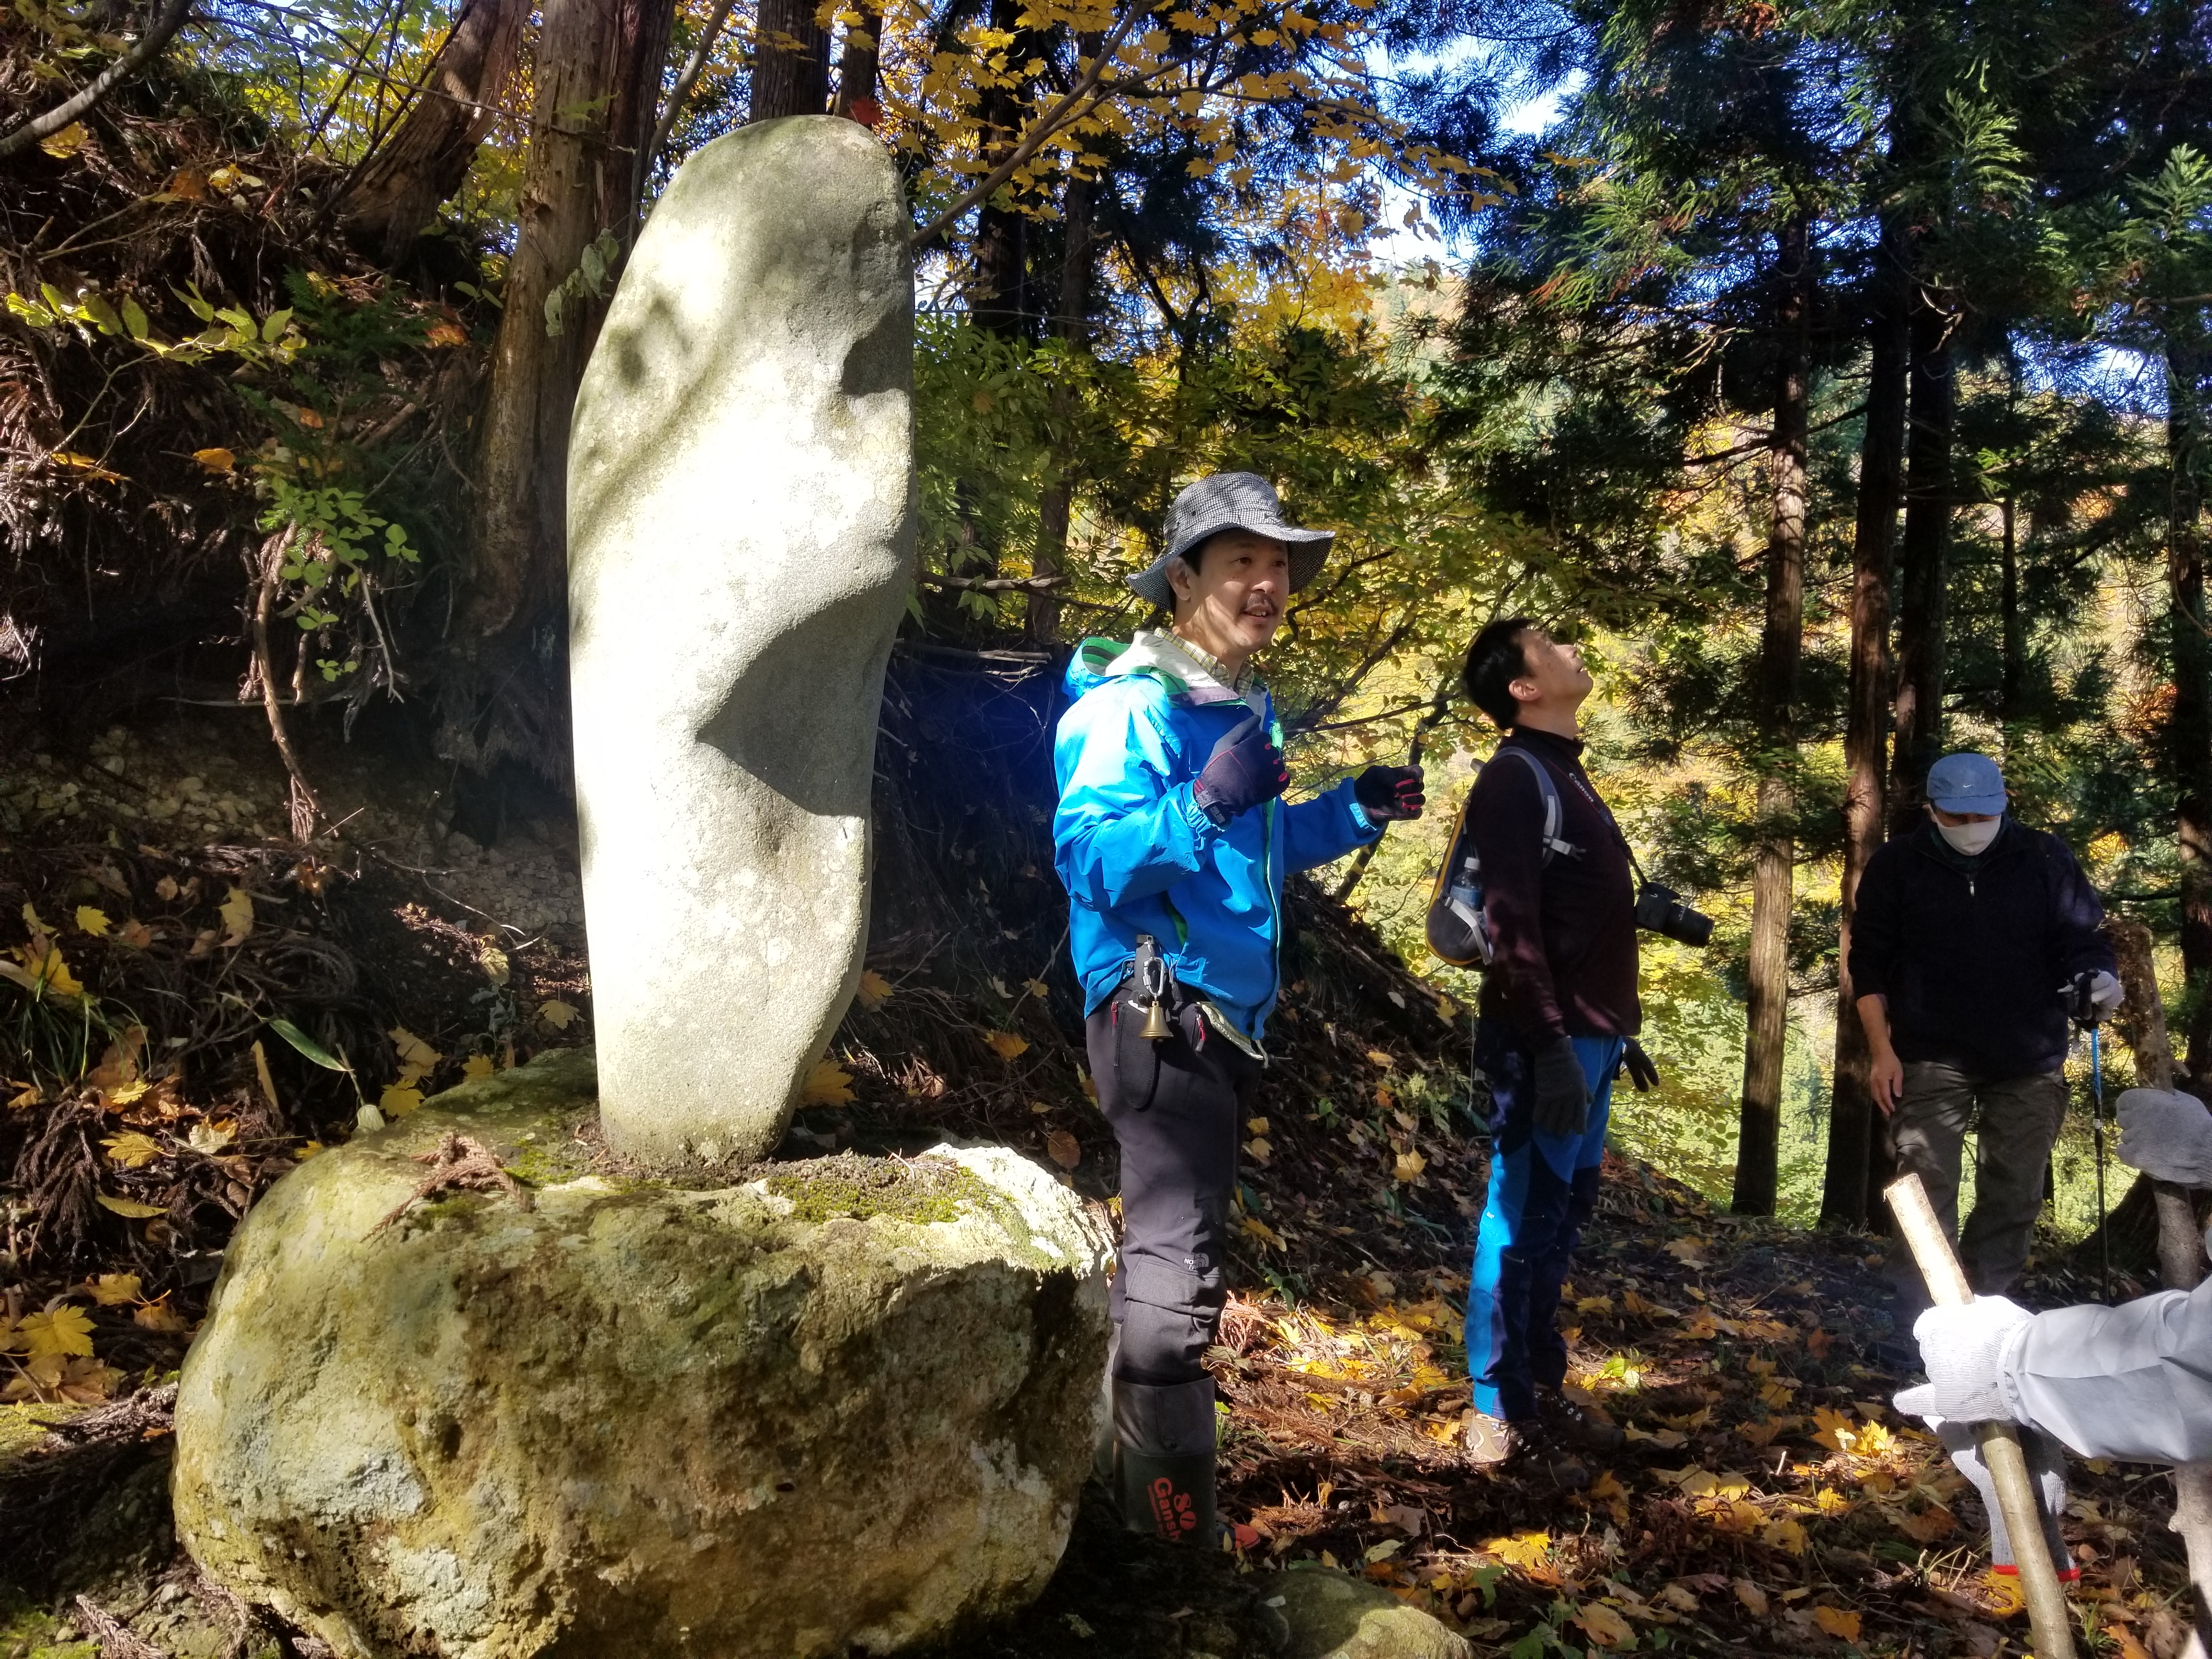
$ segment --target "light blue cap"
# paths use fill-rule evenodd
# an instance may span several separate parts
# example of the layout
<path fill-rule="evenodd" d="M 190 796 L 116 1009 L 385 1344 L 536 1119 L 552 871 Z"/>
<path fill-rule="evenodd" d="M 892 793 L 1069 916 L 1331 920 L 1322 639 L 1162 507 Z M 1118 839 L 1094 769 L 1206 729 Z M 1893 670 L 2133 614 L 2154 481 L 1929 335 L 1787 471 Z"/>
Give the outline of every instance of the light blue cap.
<path fill-rule="evenodd" d="M 1948 755 L 1932 765 L 1927 778 L 1926 796 L 1931 804 L 1954 814 L 2002 815 L 2007 809 L 2006 785 L 1998 763 L 1983 754 L 1967 751 Z"/>

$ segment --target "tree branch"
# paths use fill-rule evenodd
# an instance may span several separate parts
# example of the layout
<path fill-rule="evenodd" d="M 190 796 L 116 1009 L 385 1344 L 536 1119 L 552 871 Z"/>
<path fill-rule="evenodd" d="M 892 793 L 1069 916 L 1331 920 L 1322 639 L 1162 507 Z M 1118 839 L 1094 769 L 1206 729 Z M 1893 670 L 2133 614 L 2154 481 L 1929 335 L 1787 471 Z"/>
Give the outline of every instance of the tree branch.
<path fill-rule="evenodd" d="M 1091 105 L 1077 107 L 1096 88 L 1104 69 L 1136 21 L 1150 12 L 1146 0 L 1134 0 L 1104 41 L 1089 67 L 1069 90 L 1033 126 L 1006 158 L 909 241 L 917 254 L 944 234 L 967 211 L 997 191 L 1048 139 L 1078 116 L 1087 112 Z"/>
<path fill-rule="evenodd" d="M 100 73 L 92 82 L 44 115 L 33 118 L 0 138 L 0 159 L 4 159 L 62 131 L 95 106 L 116 85 L 157 56 L 185 21 L 192 0 L 168 0 L 163 10 L 131 48 Z"/>
<path fill-rule="evenodd" d="M 636 160 L 635 196 L 641 200 L 647 174 L 667 143 L 673 128 L 720 35 L 732 4 L 732 0 L 717 0 L 695 48 L 681 69 L 648 144 Z"/>

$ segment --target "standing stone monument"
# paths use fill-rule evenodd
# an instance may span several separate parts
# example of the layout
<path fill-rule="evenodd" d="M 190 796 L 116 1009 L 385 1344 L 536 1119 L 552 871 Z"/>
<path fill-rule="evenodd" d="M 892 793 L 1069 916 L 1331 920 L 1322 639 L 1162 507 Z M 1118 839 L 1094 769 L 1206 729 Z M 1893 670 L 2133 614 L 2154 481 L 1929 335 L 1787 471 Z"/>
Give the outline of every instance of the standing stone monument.
<path fill-rule="evenodd" d="M 906 593 L 915 520 L 911 460 L 912 284 L 908 217 L 890 157 L 866 128 L 830 116 L 803 116 L 750 125 L 687 159 L 637 240 L 584 378 L 573 420 L 568 503 L 575 763 L 604 1134 L 619 1152 L 651 1160 L 748 1161 L 778 1143 L 806 1073 L 823 1054 L 858 982 L 866 938 L 871 784 L 884 667 Z"/>

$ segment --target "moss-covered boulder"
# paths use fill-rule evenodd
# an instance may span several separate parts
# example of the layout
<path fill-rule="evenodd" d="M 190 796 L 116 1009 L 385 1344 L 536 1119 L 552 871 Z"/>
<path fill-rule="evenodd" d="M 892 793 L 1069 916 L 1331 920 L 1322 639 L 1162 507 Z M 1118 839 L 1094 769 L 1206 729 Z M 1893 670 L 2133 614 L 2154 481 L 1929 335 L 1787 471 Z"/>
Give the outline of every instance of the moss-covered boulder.
<path fill-rule="evenodd" d="M 214 1576 L 352 1656 L 795 1656 L 893 1652 L 1021 1604 L 1044 1586 L 1064 1546 L 1091 1454 L 1106 1342 L 1105 1238 L 1051 1176 L 1006 1150 L 941 1148 L 918 1159 L 780 1164 L 763 1179 L 708 1188 L 608 1175 L 576 1130 L 593 1105 L 590 1056 L 569 1053 L 447 1092 L 391 1129 L 311 1159 L 262 1199 L 234 1242 L 210 1318 L 185 1364 L 176 1413 L 175 1508 L 179 1537 Z M 428 1193 L 384 1224 L 438 1167 L 418 1160 L 453 1133 L 481 1143 L 524 1188 Z"/>

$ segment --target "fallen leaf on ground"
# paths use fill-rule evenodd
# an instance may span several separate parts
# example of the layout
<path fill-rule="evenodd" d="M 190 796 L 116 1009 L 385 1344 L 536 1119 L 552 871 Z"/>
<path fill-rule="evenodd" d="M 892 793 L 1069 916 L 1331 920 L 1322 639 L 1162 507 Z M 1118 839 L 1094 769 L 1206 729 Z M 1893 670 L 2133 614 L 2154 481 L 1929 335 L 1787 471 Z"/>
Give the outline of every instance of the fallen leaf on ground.
<path fill-rule="evenodd" d="M 126 1304 L 137 1300 L 141 1293 L 142 1283 L 139 1275 L 133 1273 L 103 1273 L 91 1282 L 88 1287 L 95 1302 L 102 1306 Z"/>
<path fill-rule="evenodd" d="M 125 1131 L 106 1138 L 101 1143 L 112 1161 L 124 1168 L 143 1168 L 163 1154 L 160 1143 L 143 1133 L 136 1131 Z"/>
<path fill-rule="evenodd" d="M 28 1314 L 15 1327 L 15 1335 L 24 1342 L 30 1355 L 91 1356 L 94 1352 L 91 1317 L 81 1309 L 66 1306 L 53 1310 Z"/>
<path fill-rule="evenodd" d="M 1397 1154 L 1395 1160 L 1393 1176 L 1395 1181 L 1401 1183 L 1411 1182 L 1420 1176 L 1426 1168 L 1426 1158 L 1416 1150 Z"/>
<path fill-rule="evenodd" d="M 233 884 L 228 889 L 228 895 L 218 908 L 218 915 L 225 930 L 221 944 L 226 947 L 236 947 L 252 932 L 254 925 L 254 911 L 252 896 L 241 886 Z"/>
<path fill-rule="evenodd" d="M 1572 1615 L 1572 1622 L 1580 1626 L 1598 1645 L 1609 1648 L 1622 1645 L 1632 1640 L 1632 1628 L 1619 1612 L 1601 1602 L 1585 1603 Z"/>
<path fill-rule="evenodd" d="M 1814 1620 L 1824 1632 L 1844 1641 L 1855 1643 L 1859 1639 L 1862 1620 L 1861 1613 L 1822 1605 L 1812 1608 Z"/>
<path fill-rule="evenodd" d="M 1046 1144 L 1048 1154 L 1054 1163 L 1063 1169 L 1072 1170 L 1079 1165 L 1082 1158 L 1081 1147 L 1075 1136 L 1065 1130 L 1054 1130 L 1048 1137 Z"/>
<path fill-rule="evenodd" d="M 166 1209 L 162 1206 L 103 1194 L 95 1194 L 95 1202 L 112 1212 L 127 1218 L 144 1219 L 166 1215 Z"/>
<path fill-rule="evenodd" d="M 112 925 L 105 912 L 94 906 L 79 906 L 75 912 L 75 921 L 79 930 L 93 937 L 106 937 Z"/>
<path fill-rule="evenodd" d="M 1765 1617 L 1769 1611 L 1769 1601 L 1765 1592 L 1749 1579 L 1737 1578 L 1731 1581 L 1731 1588 L 1740 1603 L 1755 1617 Z"/>
<path fill-rule="evenodd" d="M 138 1308 L 133 1315 L 133 1322 L 141 1328 L 164 1334 L 180 1334 L 191 1328 L 188 1322 L 163 1300 Z"/>
<path fill-rule="evenodd" d="M 856 999 L 864 1010 L 872 1011 L 893 996 L 896 988 L 882 974 L 869 969 L 862 974 L 856 993 Z"/>
<path fill-rule="evenodd" d="M 834 1060 L 825 1059 L 813 1066 L 807 1077 L 801 1091 L 802 1103 L 812 1106 L 847 1105 L 854 1102 L 852 1074 Z"/>
<path fill-rule="evenodd" d="M 420 1090 L 411 1086 L 395 1084 L 385 1086 L 375 1109 L 389 1117 L 405 1117 L 419 1109 L 423 1103 L 424 1097 Z"/>
<path fill-rule="evenodd" d="M 232 474 L 235 465 L 235 455 L 229 449 L 220 447 L 210 447 L 192 452 L 192 459 L 210 472 L 222 475 Z M 179 178 L 187 176 L 180 173 Z"/>
<path fill-rule="evenodd" d="M 559 1000 L 549 1000 L 540 1005 L 537 1018 L 556 1030 L 563 1030 L 577 1018 L 579 1012 L 574 1006 Z"/>
<path fill-rule="evenodd" d="M 471 1056 L 463 1065 L 462 1074 L 465 1080 L 492 1076 L 496 1068 L 489 1055 L 476 1054 Z"/>
<path fill-rule="evenodd" d="M 1009 1060 L 1014 1060 L 1028 1050 L 1030 1046 L 1029 1041 L 1015 1033 L 1001 1030 L 994 1030 L 987 1034 L 985 1039 L 988 1045 L 1003 1059 Z"/>

